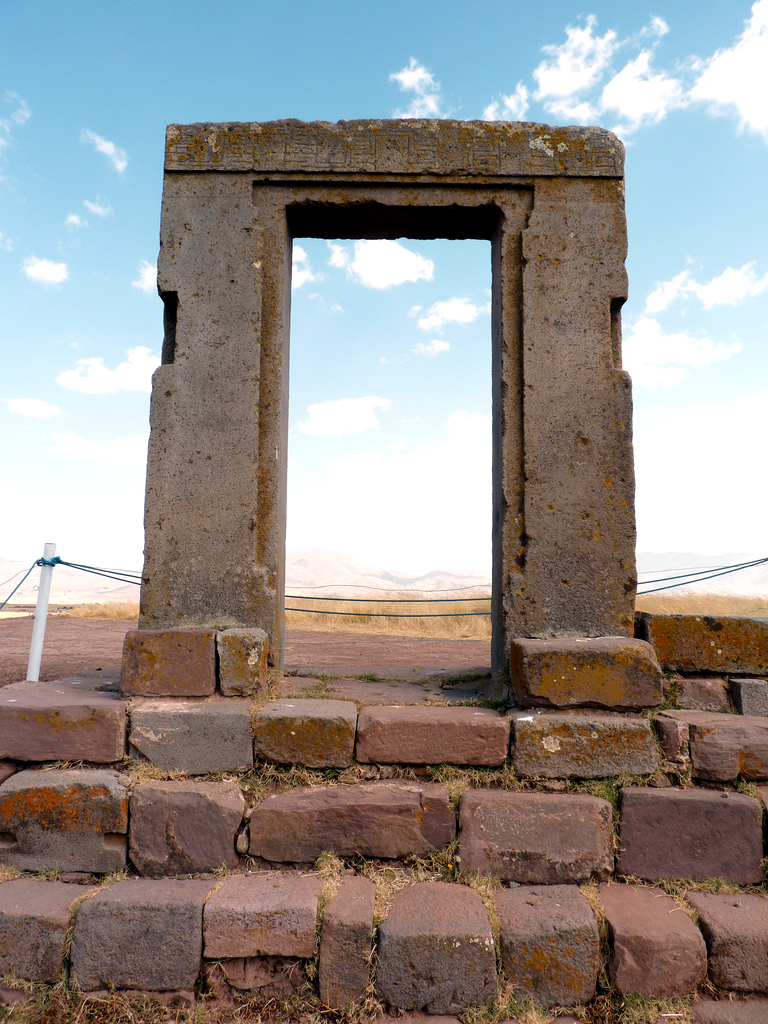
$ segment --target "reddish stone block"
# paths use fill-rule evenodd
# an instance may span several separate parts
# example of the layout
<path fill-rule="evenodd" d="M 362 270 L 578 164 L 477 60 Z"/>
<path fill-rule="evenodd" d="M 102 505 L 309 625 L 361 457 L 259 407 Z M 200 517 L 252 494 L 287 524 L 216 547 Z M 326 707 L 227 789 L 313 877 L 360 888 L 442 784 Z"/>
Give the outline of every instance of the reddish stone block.
<path fill-rule="evenodd" d="M 711 711 L 729 713 L 730 709 L 726 680 L 722 677 L 710 676 L 677 676 L 672 681 L 677 691 L 677 702 L 682 709 Z"/>
<path fill-rule="evenodd" d="M 504 973 L 520 993 L 542 1004 L 576 1005 L 588 1001 L 594 996 L 599 968 L 599 938 L 596 920 L 588 902 L 576 886 L 553 885 L 549 886 L 524 886 L 511 890 L 500 890 L 494 895 L 501 926 L 501 948 Z"/>
<path fill-rule="evenodd" d="M 681 766 L 687 764 L 689 757 L 689 749 L 690 731 L 688 723 L 672 716 L 667 712 L 662 712 L 655 718 L 655 725 L 659 735 L 663 753 L 666 759 Z"/>
<path fill-rule="evenodd" d="M 725 997 L 722 1001 L 710 999 L 703 999 L 695 1001 L 691 1007 L 693 1024 L 768 1024 L 768 999 L 734 999 Z"/>
<path fill-rule="evenodd" d="M 256 997 L 263 1001 L 275 999 L 286 999 L 296 994 L 307 982 L 302 958 L 278 956 L 257 956 L 253 957 L 227 958 L 204 962 L 204 973 L 212 998 L 206 999 L 206 1007 L 239 1006 L 246 999 Z"/>
<path fill-rule="evenodd" d="M 689 878 L 699 880 L 715 877 L 745 885 L 762 881 L 762 814 L 759 802 L 745 795 L 726 791 L 637 788 L 624 788 L 621 798 L 620 853 L 618 863 L 618 873 L 653 881 L 662 878 Z"/>
<path fill-rule="evenodd" d="M 663 668 L 686 672 L 698 671 L 745 675 L 768 675 L 768 618 L 728 616 L 704 616 L 637 613 L 635 621 L 635 634 L 651 643 Z"/>
<path fill-rule="evenodd" d="M 315 954 L 318 898 L 322 885 L 321 877 L 269 871 L 249 875 L 228 877 L 206 903 L 203 924 L 205 957 L 214 959 L 266 955 L 309 957 Z"/>
<path fill-rule="evenodd" d="M 582 882 L 592 878 L 605 879 L 613 872 L 612 835 L 612 811 L 608 801 L 586 795 L 506 792 L 490 790 L 467 791 L 461 798 L 459 811 L 461 868 L 465 871 L 491 872 L 503 879 L 528 884 L 554 884 Z"/>
<path fill-rule="evenodd" d="M 746 779 L 759 780 L 768 779 L 768 718 L 743 716 L 700 711 L 664 711 L 663 717 L 687 724 L 689 730 L 690 754 L 694 776 L 715 781 L 731 781 L 740 776 Z"/>
<path fill-rule="evenodd" d="M 354 748 L 357 719 L 357 706 L 350 701 L 293 698 L 270 702 L 253 717 L 254 758 L 281 764 L 294 764 L 314 768 L 347 767 L 351 762 Z"/>
<path fill-rule="evenodd" d="M 493 710 L 474 707 L 406 706 L 402 707 L 369 707 L 361 710 L 358 720 L 355 756 L 360 763 L 447 764 L 489 766 L 502 765 L 509 751 L 510 721 Z"/>
<path fill-rule="evenodd" d="M 127 633 L 124 642 L 122 659 L 121 690 L 125 696 L 211 696 L 216 688 L 216 632 L 187 630 L 136 630 Z"/>
<path fill-rule="evenodd" d="M 565 708 L 582 706 L 618 710 L 627 710 L 656 706 L 662 702 L 662 675 L 652 648 L 645 641 L 623 637 L 598 637 L 594 638 L 540 639 L 513 639 L 510 651 L 510 668 L 514 690 L 518 701 L 523 707 L 542 707 Z"/>
<path fill-rule="evenodd" d="M 761 993 L 768 993 L 768 901 L 759 895 L 748 893 L 726 895 L 691 892 L 686 894 L 687 901 L 697 913 L 709 954 L 709 977 L 721 989 Z"/>
<path fill-rule="evenodd" d="M 118 694 L 72 684 L 74 680 L 60 680 L 52 683 L 20 682 L 9 685 L 0 690 L 0 757 L 22 761 L 79 760 L 105 764 L 121 760 L 125 756 L 126 722 L 125 703 Z"/>
<path fill-rule="evenodd" d="M 600 887 L 600 897 L 608 927 L 611 952 L 609 967 L 611 980 L 621 994 L 636 993 L 658 999 L 675 997 L 694 991 L 705 978 L 707 958 L 705 942 L 693 922 L 674 902 L 659 889 L 610 883 Z"/>
<path fill-rule="evenodd" d="M 218 633 L 216 639 L 218 658 L 218 675 L 220 692 L 226 696 L 247 696 L 264 691 L 267 685 L 268 650 L 269 646 L 266 631 L 258 629 L 231 628 Z"/>
<path fill-rule="evenodd" d="M 447 789 L 441 785 L 399 781 L 339 787 L 300 787 L 266 799 L 254 809 L 250 824 L 250 854 L 271 861 L 313 862 L 321 852 L 333 852 L 340 856 L 362 855 L 370 857 L 401 858 L 409 854 L 424 855 L 444 845 L 455 837 L 456 821 Z"/>
<path fill-rule="evenodd" d="M 321 1001 L 330 1008 L 341 1009 L 360 997 L 369 985 L 374 919 L 375 885 L 364 877 L 353 877 L 342 880 L 337 891 L 324 911 L 321 925 L 318 976 L 319 993 Z"/>
<path fill-rule="evenodd" d="M 456 1013 L 472 1005 L 481 1005 L 495 999 L 497 988 L 494 941 L 487 912 L 478 894 L 466 886 L 440 882 L 424 882 L 410 886 L 397 894 L 389 914 L 379 927 L 377 993 L 384 1002 L 396 1008 L 422 1010 L 435 1014 Z"/>

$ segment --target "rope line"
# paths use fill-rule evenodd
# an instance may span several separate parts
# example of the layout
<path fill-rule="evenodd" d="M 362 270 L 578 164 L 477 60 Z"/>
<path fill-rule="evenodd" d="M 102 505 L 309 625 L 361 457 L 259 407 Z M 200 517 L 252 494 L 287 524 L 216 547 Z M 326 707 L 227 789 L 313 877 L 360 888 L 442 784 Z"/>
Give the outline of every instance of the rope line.
<path fill-rule="evenodd" d="M 291 608 L 286 607 L 285 612 L 295 612 L 319 615 L 344 616 L 355 616 L 361 618 L 425 618 L 430 617 L 449 618 L 479 616 L 489 617 L 490 613 L 486 612 L 440 613 L 427 613 L 421 614 L 407 613 L 399 614 L 394 612 L 390 613 L 379 613 L 332 611 L 307 609 Z"/>
<path fill-rule="evenodd" d="M 37 566 L 40 562 L 34 561 L 22 579 L 10 593 L 6 599 L 0 605 L 0 611 L 9 602 L 14 593 L 20 588 L 31 573 Z"/>
<path fill-rule="evenodd" d="M 424 598 L 380 599 L 367 599 L 360 597 L 347 598 L 343 597 L 333 597 L 294 595 L 285 594 L 285 600 L 328 601 L 355 603 L 395 604 L 410 603 L 428 604 L 443 603 L 453 603 L 491 601 L 491 595 L 471 598 L 440 598 L 432 599 L 428 597 Z"/>
<path fill-rule="evenodd" d="M 719 567 L 714 571 L 706 575 L 698 573 L 693 573 L 671 576 L 656 580 L 644 581 L 641 586 L 654 582 L 666 583 L 670 580 L 680 580 L 683 582 L 670 583 L 666 586 L 650 588 L 646 590 L 638 591 L 639 595 L 658 592 L 683 586 L 693 583 L 702 582 L 745 569 L 768 563 L 768 557 L 731 566 Z M 693 575 L 696 579 L 690 579 Z"/>

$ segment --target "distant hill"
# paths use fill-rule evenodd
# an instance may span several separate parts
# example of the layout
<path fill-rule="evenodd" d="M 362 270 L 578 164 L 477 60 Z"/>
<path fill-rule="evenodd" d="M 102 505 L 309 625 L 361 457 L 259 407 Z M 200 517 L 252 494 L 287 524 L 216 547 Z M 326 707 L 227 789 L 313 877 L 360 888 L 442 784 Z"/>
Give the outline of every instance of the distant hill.
<path fill-rule="evenodd" d="M 694 582 L 674 589 L 678 593 L 714 593 L 726 595 L 740 596 L 768 594 L 768 562 L 755 567 L 721 575 L 697 583 L 698 577 L 716 572 L 718 568 L 753 561 L 768 554 L 764 551 L 762 555 L 744 554 L 701 555 L 694 553 L 667 552 L 663 553 L 637 552 L 639 587 L 640 591 L 663 586 L 665 582 L 652 582 L 648 581 L 666 579 L 671 583 L 682 583 L 690 573 Z"/>

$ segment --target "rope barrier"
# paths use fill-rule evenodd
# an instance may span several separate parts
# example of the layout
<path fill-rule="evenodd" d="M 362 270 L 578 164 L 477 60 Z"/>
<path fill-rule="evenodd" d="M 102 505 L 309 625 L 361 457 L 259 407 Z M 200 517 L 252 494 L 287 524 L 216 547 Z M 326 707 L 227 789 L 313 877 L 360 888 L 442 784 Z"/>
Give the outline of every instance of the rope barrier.
<path fill-rule="evenodd" d="M 450 618 L 480 616 L 488 617 L 491 612 L 433 613 L 414 614 L 410 613 L 379 613 L 334 611 L 292 608 L 285 607 L 285 612 L 295 612 L 319 615 L 346 616 L 354 616 L 360 618 L 424 618 L 431 617 Z"/>

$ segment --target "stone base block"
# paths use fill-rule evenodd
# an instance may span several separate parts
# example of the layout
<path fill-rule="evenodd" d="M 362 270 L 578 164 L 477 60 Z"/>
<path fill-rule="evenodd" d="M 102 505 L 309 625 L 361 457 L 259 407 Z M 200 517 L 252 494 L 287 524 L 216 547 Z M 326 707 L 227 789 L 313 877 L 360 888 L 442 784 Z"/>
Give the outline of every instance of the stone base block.
<path fill-rule="evenodd" d="M 510 669 L 516 698 L 523 707 L 543 707 L 564 708 L 581 706 L 617 710 L 629 710 L 656 706 L 662 702 L 662 674 L 651 646 L 643 641 L 624 637 L 545 639 L 514 639 L 510 651 Z"/>
<path fill-rule="evenodd" d="M 717 781 L 731 781 L 739 777 L 751 780 L 768 780 L 768 718 L 740 716 L 699 711 L 666 711 L 659 715 L 688 725 L 690 754 L 694 777 Z"/>
<path fill-rule="evenodd" d="M 730 999 L 726 997 L 722 1001 L 710 999 L 702 999 L 693 1003 L 691 1008 L 693 1024 L 768 1024 L 768 999 Z"/>
<path fill-rule="evenodd" d="M 611 980 L 621 994 L 635 993 L 657 999 L 670 998 L 693 992 L 706 976 L 707 952 L 703 938 L 691 919 L 674 902 L 659 889 L 609 883 L 600 887 L 600 897 L 608 927 L 611 950 L 609 969 Z"/>
<path fill-rule="evenodd" d="M 116 883 L 84 902 L 78 911 L 71 952 L 71 978 L 73 986 L 88 991 L 107 989 L 165 992 L 193 989 L 201 966 L 203 905 L 214 884 L 210 881 L 132 879 Z"/>
<path fill-rule="evenodd" d="M 109 872 L 125 867 L 128 821 L 128 797 L 130 781 L 128 777 L 109 770 L 85 770 L 27 771 L 17 773 L 0 786 L 0 863 L 14 865 L 23 870 L 56 869 L 91 872 Z"/>
<path fill-rule="evenodd" d="M 674 687 L 678 703 L 680 708 L 690 710 L 700 710 L 727 713 L 731 712 L 728 696 L 728 687 L 724 678 L 716 676 L 676 676 L 672 680 L 670 685 Z"/>
<path fill-rule="evenodd" d="M 444 845 L 456 836 L 456 821 L 447 789 L 441 785 L 410 782 L 377 782 L 343 787 L 301 787 L 266 799 L 254 809 L 250 824 L 250 854 L 271 861 L 313 862 L 321 852 L 333 852 L 340 856 L 362 855 L 370 857 L 401 858 L 409 854 L 424 855 Z"/>
<path fill-rule="evenodd" d="M 74 684 L 75 680 L 60 680 L 52 683 L 20 682 L 5 686 L 0 692 L 0 757 L 26 761 L 70 760 L 87 761 L 104 764 L 121 760 L 125 753 L 126 725 L 125 703 L 118 694 L 97 689 L 98 681 L 94 680 L 93 689 Z"/>
<path fill-rule="evenodd" d="M 396 1008 L 420 1010 L 435 1014 L 456 1013 L 472 1005 L 480 1005 L 491 1001 L 496 997 L 497 985 L 494 943 L 487 912 L 478 894 L 468 887 L 440 882 L 423 882 L 406 888 L 397 895 L 388 916 L 379 928 L 377 992 L 383 1001 Z"/>
<path fill-rule="evenodd" d="M 768 902 L 760 895 L 744 893 L 733 895 L 708 894 L 691 892 L 685 898 L 697 913 L 709 954 L 709 976 L 717 987 L 728 990 L 761 993 L 768 993 Z"/>
<path fill-rule="evenodd" d="M 585 778 L 611 777 L 623 773 L 652 774 L 658 766 L 657 749 L 648 720 L 592 715 L 582 715 L 538 711 L 513 713 L 511 717 L 514 737 L 513 760 L 516 775 L 552 778 L 578 777 Z"/>
<path fill-rule="evenodd" d="M 549 886 L 524 886 L 511 890 L 502 890 L 496 893 L 496 904 L 501 926 L 501 948 L 504 973 L 521 994 L 543 1004 L 575 1005 L 589 1001 L 595 993 L 599 967 L 599 938 L 596 920 L 588 902 L 576 886 L 553 885 Z"/>
<path fill-rule="evenodd" d="M 689 878 L 697 880 L 714 877 L 744 885 L 759 883 L 762 879 L 762 810 L 758 801 L 746 795 L 730 792 L 698 789 L 688 790 L 626 787 L 621 795 L 620 853 L 618 863 L 618 873 L 652 881 L 664 878 Z"/>
<path fill-rule="evenodd" d="M 245 1000 L 256 996 L 263 1000 L 290 998 L 303 987 L 306 981 L 303 959 L 294 957 L 272 956 L 250 957 L 225 959 L 204 963 L 205 977 L 214 998 L 206 1002 L 206 1006 L 237 1006 Z"/>
<path fill-rule="evenodd" d="M 707 672 L 746 675 L 768 675 L 768 618 L 728 616 L 704 616 L 637 613 L 635 619 L 635 635 L 651 643 L 663 668 L 686 672 Z"/>
<path fill-rule="evenodd" d="M 281 764 L 294 764 L 315 768 L 345 767 L 350 764 L 354 749 L 357 719 L 357 706 L 350 701 L 296 698 L 274 701 L 268 704 L 253 717 L 254 758 Z"/>
<path fill-rule="evenodd" d="M 246 803 L 240 787 L 233 783 L 171 781 L 146 783 L 135 787 L 130 800 L 131 820 L 129 854 L 132 862 L 141 875 L 152 876 L 182 874 L 211 871 L 236 865 L 239 860 L 234 846 L 236 833 L 241 824 Z"/>
<path fill-rule="evenodd" d="M 583 882 L 591 878 L 606 879 L 613 873 L 611 806 L 607 801 L 587 795 L 530 793 L 515 793 L 487 790 L 468 791 L 462 796 L 459 809 L 461 866 L 464 871 L 491 872 L 503 879 L 526 884 L 555 884 Z"/>
<path fill-rule="evenodd" d="M 64 962 L 67 932 L 71 923 L 73 903 L 93 891 L 92 887 L 75 887 L 59 882 L 50 882 L 29 878 L 19 878 L 0 884 L 0 975 L 12 974 L 21 979 L 32 982 L 53 984 L 59 978 Z"/>
<path fill-rule="evenodd" d="M 332 900 L 324 910 L 321 928 L 318 976 L 319 995 L 322 1002 L 331 1009 L 341 1009 L 360 997 L 369 985 L 374 917 L 375 887 L 367 878 L 354 877 L 342 880 Z"/>
<path fill-rule="evenodd" d="M 218 632 L 216 640 L 218 659 L 218 673 L 220 690 L 224 696 L 248 696 L 264 691 L 267 686 L 268 637 L 265 631 L 258 629 L 233 628 Z"/>
<path fill-rule="evenodd" d="M 125 696 L 168 696 L 175 697 L 212 695 L 216 687 L 216 631 L 172 630 L 136 630 L 127 633 L 124 641 L 122 658 L 121 691 Z"/>
<path fill-rule="evenodd" d="M 382 764 L 442 764 L 495 766 L 503 763 L 509 751 L 510 725 L 508 719 L 492 710 L 474 707 L 368 707 L 359 713 L 355 756 L 359 762 Z"/>
<path fill-rule="evenodd" d="M 203 926 L 205 956 L 210 959 L 249 957 L 264 955 L 311 957 L 315 954 L 318 898 L 323 883 L 319 876 L 266 871 L 244 876 L 229 876 L 206 903 Z"/>
<path fill-rule="evenodd" d="M 733 678 L 731 682 L 731 688 L 736 708 L 741 715 L 764 717 L 768 716 L 768 680 L 755 678 Z"/>
<path fill-rule="evenodd" d="M 252 766 L 253 760 L 250 702 L 246 700 L 212 698 L 203 701 L 155 700 L 134 701 L 131 707 L 129 741 L 131 752 L 143 756 L 163 771 L 177 771 L 193 775 L 231 771 Z"/>

